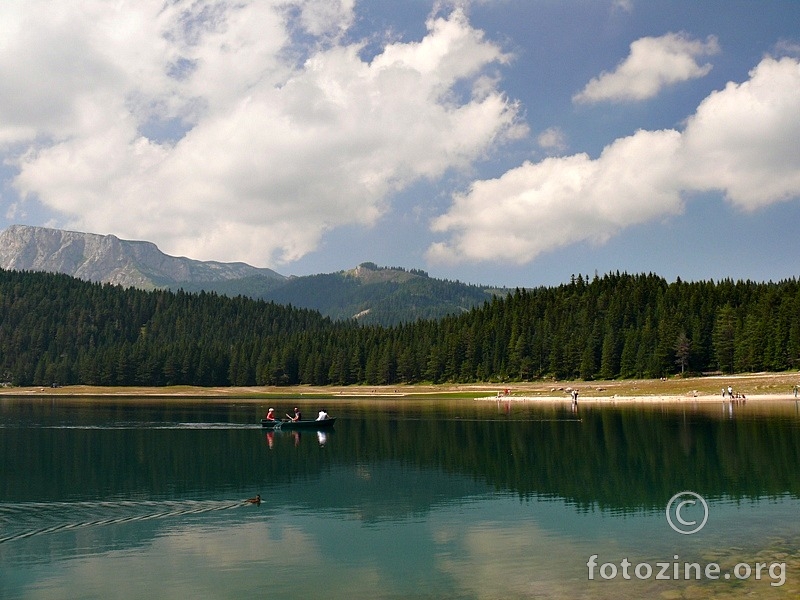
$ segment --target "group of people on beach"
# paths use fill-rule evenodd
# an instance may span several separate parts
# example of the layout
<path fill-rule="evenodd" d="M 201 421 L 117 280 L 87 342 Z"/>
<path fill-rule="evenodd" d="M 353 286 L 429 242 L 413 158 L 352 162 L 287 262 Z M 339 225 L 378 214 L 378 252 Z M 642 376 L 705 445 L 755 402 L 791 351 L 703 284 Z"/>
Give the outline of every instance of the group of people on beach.
<path fill-rule="evenodd" d="M 724 399 L 727 395 L 728 400 L 745 400 L 746 398 L 744 394 L 739 392 L 734 393 L 733 389 L 730 385 L 726 388 L 728 389 L 722 388 L 722 396 Z"/>
<path fill-rule="evenodd" d="M 293 416 L 286 412 L 287 419 L 292 422 L 297 422 L 302 420 L 302 414 L 299 407 L 295 407 Z M 271 421 L 275 421 L 279 420 L 275 416 L 275 409 L 270 407 L 264 419 Z M 320 410 L 316 419 L 318 421 L 326 420 L 330 417 L 324 408 Z"/>

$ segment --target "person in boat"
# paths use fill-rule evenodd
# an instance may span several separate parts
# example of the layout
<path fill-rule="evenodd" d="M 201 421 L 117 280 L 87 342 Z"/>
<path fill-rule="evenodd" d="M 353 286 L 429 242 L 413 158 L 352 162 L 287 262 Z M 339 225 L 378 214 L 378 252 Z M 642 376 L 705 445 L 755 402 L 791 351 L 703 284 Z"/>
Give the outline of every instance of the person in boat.
<path fill-rule="evenodd" d="M 274 421 L 276 420 L 274 412 L 274 408 L 269 408 L 267 413 L 265 419 L 270 421 Z"/>
<path fill-rule="evenodd" d="M 300 421 L 302 418 L 301 412 L 299 408 L 295 406 L 294 411 L 294 416 L 292 416 L 287 413 L 287 415 L 286 416 L 291 420 L 289 421 L 295 422 Z"/>
<path fill-rule="evenodd" d="M 328 413 L 324 410 L 326 409 L 321 409 L 316 420 L 319 421 L 327 420 L 329 417 Z"/>

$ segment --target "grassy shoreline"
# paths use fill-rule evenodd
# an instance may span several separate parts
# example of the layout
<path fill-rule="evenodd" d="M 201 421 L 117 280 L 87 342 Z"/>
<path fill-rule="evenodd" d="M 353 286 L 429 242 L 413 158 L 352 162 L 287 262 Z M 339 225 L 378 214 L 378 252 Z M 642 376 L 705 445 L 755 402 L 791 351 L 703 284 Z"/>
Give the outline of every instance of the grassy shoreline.
<path fill-rule="evenodd" d="M 496 396 L 498 392 L 508 390 L 510 399 L 538 399 L 561 400 L 570 398 L 569 390 L 578 389 L 581 401 L 626 400 L 642 401 L 651 400 L 691 401 L 722 400 L 722 389 L 731 386 L 735 393 L 742 393 L 749 399 L 794 399 L 793 388 L 800 384 L 800 371 L 779 373 L 760 373 L 736 375 L 639 380 L 583 381 L 543 381 L 523 383 L 425 384 L 382 386 L 316 386 L 304 385 L 284 387 L 265 386 L 208 388 L 195 386 L 145 387 L 115 387 L 85 386 L 0 388 L 0 396 L 97 397 L 139 399 L 147 398 L 160 399 L 252 400 L 257 401 L 274 398 L 295 398 L 299 399 L 330 398 L 350 399 L 391 397 L 422 398 L 429 397 L 476 398 Z"/>

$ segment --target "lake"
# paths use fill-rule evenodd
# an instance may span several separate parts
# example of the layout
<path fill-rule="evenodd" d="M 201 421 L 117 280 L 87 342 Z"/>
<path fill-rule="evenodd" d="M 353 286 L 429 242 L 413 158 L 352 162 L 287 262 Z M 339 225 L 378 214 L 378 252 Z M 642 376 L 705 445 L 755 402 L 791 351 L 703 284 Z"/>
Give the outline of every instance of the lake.
<path fill-rule="evenodd" d="M 265 432 L 258 424 L 268 404 L 249 401 L 116 400 L 0 397 L 0 599 L 221 598 L 267 597 L 344 599 L 689 598 L 797 598 L 800 591 L 800 406 L 796 402 L 731 404 L 724 402 L 580 406 L 575 412 L 568 403 L 436 399 L 304 400 L 300 405 L 307 417 L 323 406 L 338 419 L 332 432 Z M 292 410 L 297 400 L 271 400 L 279 415 Z M 261 505 L 244 502 L 260 493 Z"/>

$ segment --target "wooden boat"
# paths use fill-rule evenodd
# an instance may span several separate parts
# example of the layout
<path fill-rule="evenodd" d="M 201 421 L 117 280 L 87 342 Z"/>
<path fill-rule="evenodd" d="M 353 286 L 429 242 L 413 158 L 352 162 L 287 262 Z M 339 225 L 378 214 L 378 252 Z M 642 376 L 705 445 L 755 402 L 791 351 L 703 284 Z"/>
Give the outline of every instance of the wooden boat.
<path fill-rule="evenodd" d="M 261 420 L 262 427 L 265 428 L 280 430 L 325 430 L 333 428 L 336 418 L 329 418 L 324 420 L 279 421 L 275 421 L 264 419 Z"/>

